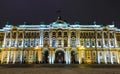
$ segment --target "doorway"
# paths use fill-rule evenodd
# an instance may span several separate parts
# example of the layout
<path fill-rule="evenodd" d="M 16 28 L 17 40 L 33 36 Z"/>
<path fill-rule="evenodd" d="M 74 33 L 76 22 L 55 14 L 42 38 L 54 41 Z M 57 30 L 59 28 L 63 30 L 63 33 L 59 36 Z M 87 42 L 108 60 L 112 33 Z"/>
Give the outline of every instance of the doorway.
<path fill-rule="evenodd" d="M 55 63 L 64 63 L 64 51 L 60 50 L 58 50 L 57 52 L 56 50 L 55 57 Z"/>
<path fill-rule="evenodd" d="M 48 63 L 48 62 L 49 58 L 48 60 L 49 53 L 48 55 L 48 50 L 45 50 L 43 53 L 43 63 Z"/>
<path fill-rule="evenodd" d="M 75 63 L 73 64 L 77 63 L 76 60 L 76 52 L 75 51 L 71 51 L 71 63 Z"/>

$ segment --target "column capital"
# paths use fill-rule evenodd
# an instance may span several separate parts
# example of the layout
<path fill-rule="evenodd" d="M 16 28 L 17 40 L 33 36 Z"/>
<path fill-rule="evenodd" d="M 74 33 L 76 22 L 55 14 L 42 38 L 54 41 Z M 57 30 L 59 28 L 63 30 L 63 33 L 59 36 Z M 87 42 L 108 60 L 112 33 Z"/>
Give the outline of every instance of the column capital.
<path fill-rule="evenodd" d="M 85 50 L 85 47 L 83 46 L 79 47 L 77 47 L 77 49 L 78 51 L 83 50 Z"/>
<path fill-rule="evenodd" d="M 42 51 L 42 47 L 35 47 L 34 50 L 38 50 Z"/>
<path fill-rule="evenodd" d="M 54 47 L 50 47 L 49 49 L 50 51 L 54 51 L 56 49 Z"/>
<path fill-rule="evenodd" d="M 66 51 L 70 51 L 71 49 L 71 47 L 68 47 L 67 46 Z"/>

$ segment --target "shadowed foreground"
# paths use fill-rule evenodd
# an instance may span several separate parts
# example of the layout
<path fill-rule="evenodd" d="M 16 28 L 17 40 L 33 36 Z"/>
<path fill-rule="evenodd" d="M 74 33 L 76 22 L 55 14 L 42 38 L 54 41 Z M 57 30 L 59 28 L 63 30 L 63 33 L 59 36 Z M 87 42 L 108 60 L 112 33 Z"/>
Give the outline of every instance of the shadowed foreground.
<path fill-rule="evenodd" d="M 84 65 L 86 64 L 78 65 L 79 64 L 75 65 L 77 64 L 72 65 L 58 64 L 51 65 L 45 64 L 42 65 L 36 64 L 35 65 L 33 64 L 28 65 L 24 64 L 17 64 L 13 65 L 9 64 L 10 65 L 0 65 L 0 74 L 120 74 L 120 65 Z"/>

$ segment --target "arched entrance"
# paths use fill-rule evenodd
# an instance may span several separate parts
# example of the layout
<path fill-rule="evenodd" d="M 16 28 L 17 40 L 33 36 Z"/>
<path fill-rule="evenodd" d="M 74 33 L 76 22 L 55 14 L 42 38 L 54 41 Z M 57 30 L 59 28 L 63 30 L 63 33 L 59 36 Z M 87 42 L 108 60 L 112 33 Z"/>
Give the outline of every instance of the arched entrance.
<path fill-rule="evenodd" d="M 55 63 L 64 63 L 64 55 L 65 55 L 63 50 L 57 50 L 55 54 Z"/>
<path fill-rule="evenodd" d="M 77 63 L 77 59 L 76 61 L 77 56 L 75 51 L 71 51 L 71 63 Z"/>
<path fill-rule="evenodd" d="M 48 58 L 49 55 L 48 50 L 45 50 L 43 53 L 43 63 L 48 63 L 49 59 Z"/>

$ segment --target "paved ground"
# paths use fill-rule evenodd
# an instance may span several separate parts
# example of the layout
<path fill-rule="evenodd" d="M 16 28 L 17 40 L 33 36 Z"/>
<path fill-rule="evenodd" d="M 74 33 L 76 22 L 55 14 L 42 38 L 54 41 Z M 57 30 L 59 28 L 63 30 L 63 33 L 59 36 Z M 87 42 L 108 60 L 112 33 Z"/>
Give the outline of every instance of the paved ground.
<path fill-rule="evenodd" d="M 75 64 L 68 65 L 62 64 L 56 64 L 52 65 L 46 64 L 39 65 L 41 64 L 28 64 L 30 65 L 26 64 L 19 64 L 11 65 L 13 64 L 9 64 L 7 65 L 0 65 L 0 74 L 120 74 L 120 65 L 106 65 L 100 64 L 102 65 L 95 64 L 97 65 L 93 64 L 95 65 L 91 65 L 81 64 L 83 65 Z"/>

